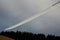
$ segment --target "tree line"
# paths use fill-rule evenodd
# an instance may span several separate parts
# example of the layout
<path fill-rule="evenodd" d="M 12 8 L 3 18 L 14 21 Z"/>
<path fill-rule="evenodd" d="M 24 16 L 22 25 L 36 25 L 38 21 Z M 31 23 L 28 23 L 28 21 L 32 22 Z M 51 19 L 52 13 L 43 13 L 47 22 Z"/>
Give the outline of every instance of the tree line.
<path fill-rule="evenodd" d="M 6 36 L 12 38 L 16 40 L 60 40 L 60 36 L 50 35 L 45 36 L 44 34 L 35 34 L 27 32 L 21 32 L 19 31 L 15 32 L 11 31 L 9 32 L 7 31 L 3 32 L 4 31 L 0 32 L 0 35 Z"/>

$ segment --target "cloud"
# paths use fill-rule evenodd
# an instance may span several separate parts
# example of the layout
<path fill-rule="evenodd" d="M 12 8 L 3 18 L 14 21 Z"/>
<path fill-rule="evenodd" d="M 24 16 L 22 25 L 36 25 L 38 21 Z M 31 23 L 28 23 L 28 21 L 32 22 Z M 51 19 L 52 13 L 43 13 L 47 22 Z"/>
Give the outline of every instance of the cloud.
<path fill-rule="evenodd" d="M 54 3 L 59 0 L 45 0 L 47 1 L 41 0 L 0 0 L 0 6 L 1 4 L 0 9 L 0 31 L 1 31 L 8 27 L 18 23 L 19 22 L 20 22 L 30 17 L 31 16 L 32 16 L 39 12 L 43 10 L 53 4 L 50 3 Z M 59 31 L 60 29 L 59 25 L 60 27 L 60 17 L 59 19 L 60 15 L 59 13 L 60 13 L 59 9 L 60 11 L 60 5 L 59 7 L 60 4 L 58 4 L 58 5 L 54 7 L 48 12 L 47 13 L 46 15 L 38 18 L 30 22 L 25 24 L 18 28 L 12 30 L 15 31 L 17 30 L 22 31 L 26 31 L 36 33 L 44 33 L 49 34 L 50 33 L 58 35 L 60 35 L 59 33 L 60 33 Z M 11 31 L 11 30 L 10 29 L 10 31 Z"/>

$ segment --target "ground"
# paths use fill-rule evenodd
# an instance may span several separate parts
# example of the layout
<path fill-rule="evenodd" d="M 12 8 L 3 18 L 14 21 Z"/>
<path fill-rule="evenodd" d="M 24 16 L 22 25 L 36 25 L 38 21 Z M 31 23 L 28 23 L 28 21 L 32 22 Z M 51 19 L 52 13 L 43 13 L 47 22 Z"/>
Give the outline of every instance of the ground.
<path fill-rule="evenodd" d="M 0 40 L 14 40 L 14 39 L 1 35 L 0 36 Z"/>

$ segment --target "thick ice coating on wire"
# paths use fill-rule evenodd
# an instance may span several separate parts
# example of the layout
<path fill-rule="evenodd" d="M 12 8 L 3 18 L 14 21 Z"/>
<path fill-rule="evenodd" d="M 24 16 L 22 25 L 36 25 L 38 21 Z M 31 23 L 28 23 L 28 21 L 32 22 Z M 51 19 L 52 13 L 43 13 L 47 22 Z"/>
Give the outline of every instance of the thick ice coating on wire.
<path fill-rule="evenodd" d="M 46 14 L 47 11 L 52 7 L 59 3 L 60 3 L 60 1 L 57 2 L 51 6 L 41 12 L 40 12 L 33 16 L 17 24 L 5 29 L 6 30 L 10 30 L 20 26 L 33 20 L 37 18 L 38 17 L 42 16 L 42 15 Z"/>

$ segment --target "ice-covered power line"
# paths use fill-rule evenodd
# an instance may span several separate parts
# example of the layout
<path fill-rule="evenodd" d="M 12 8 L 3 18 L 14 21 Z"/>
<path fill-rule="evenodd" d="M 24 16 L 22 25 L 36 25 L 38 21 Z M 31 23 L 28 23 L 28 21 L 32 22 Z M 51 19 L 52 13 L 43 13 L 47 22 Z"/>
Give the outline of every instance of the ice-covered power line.
<path fill-rule="evenodd" d="M 45 13 L 46 15 L 46 11 L 47 11 L 52 7 L 59 3 L 60 3 L 60 1 L 59 1 L 55 3 L 51 6 L 42 11 L 35 15 L 19 23 L 10 27 L 5 29 L 5 31 L 13 29 L 20 26 L 33 20 L 40 16 L 44 15 Z"/>

